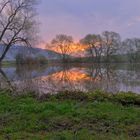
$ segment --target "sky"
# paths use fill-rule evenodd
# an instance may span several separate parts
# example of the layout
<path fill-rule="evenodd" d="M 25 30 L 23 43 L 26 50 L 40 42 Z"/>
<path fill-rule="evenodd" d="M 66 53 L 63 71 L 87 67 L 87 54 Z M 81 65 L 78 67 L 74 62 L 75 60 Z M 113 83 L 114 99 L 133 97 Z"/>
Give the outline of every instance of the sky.
<path fill-rule="evenodd" d="M 82 38 L 87 34 L 98 34 L 106 30 L 118 32 L 123 37 L 121 38 L 140 37 L 140 0 L 39 0 L 41 1 L 38 7 L 38 16 L 40 24 L 40 34 L 42 41 L 47 42 L 51 41 L 55 36 L 57 34 L 65 34 L 73 36 L 74 40 L 77 41 Z"/>

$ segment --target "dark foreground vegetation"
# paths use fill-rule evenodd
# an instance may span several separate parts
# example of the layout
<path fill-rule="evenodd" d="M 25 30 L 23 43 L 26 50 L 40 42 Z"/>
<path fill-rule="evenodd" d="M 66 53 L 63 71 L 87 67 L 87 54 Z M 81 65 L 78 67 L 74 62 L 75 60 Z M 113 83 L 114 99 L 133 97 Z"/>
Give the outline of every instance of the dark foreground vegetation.
<path fill-rule="evenodd" d="M 34 94 L 29 93 L 25 95 L 21 95 L 19 96 L 12 94 L 8 91 L 0 91 L 0 139 L 5 140 L 18 140 L 22 139 L 29 140 L 83 140 L 106 140 L 104 139 L 113 140 L 136 140 L 140 139 L 140 95 L 136 95 L 131 93 L 121 93 L 114 95 L 101 92 L 97 91 L 93 93 L 86 94 L 78 92 L 68 92 L 62 93 L 55 95 L 48 95 L 39 97 Z"/>

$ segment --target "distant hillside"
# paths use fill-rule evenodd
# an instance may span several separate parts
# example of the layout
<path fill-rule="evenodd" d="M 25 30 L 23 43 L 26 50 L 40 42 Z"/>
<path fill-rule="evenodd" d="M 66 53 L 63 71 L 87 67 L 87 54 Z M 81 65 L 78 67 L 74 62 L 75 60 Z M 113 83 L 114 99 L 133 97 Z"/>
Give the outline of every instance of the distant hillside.
<path fill-rule="evenodd" d="M 50 60 L 52 59 L 53 60 L 57 59 L 61 59 L 61 54 L 54 52 L 55 51 L 46 50 L 39 48 L 30 48 L 22 46 L 12 46 L 6 55 L 7 56 L 3 59 L 5 60 L 14 61 L 16 57 L 17 54 L 21 53 L 25 55 L 25 56 L 29 56 L 34 57 L 34 58 L 39 56 L 43 56 Z M 0 56 L 2 52 L 3 51 L 3 47 L 1 45 L 0 48 Z"/>

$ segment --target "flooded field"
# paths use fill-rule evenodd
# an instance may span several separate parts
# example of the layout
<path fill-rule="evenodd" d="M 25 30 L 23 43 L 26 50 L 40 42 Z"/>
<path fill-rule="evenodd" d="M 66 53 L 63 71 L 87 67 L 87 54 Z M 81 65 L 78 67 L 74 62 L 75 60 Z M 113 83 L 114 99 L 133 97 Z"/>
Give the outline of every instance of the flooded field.
<path fill-rule="evenodd" d="M 135 93 L 140 93 L 140 65 L 138 64 L 109 64 L 111 65 L 105 64 L 100 65 L 84 64 L 73 64 L 71 65 L 52 65 L 36 67 L 35 66 L 25 67 L 5 67 L 0 70 L 0 88 L 9 88 L 16 91 L 20 92 L 25 91 L 32 91 L 36 92 L 40 94 L 45 94 L 50 93 L 55 94 L 59 92 L 60 91 L 80 91 L 87 92 L 97 90 L 101 90 L 113 93 L 116 93 L 121 91 L 128 92 L 126 91 L 131 91 Z"/>

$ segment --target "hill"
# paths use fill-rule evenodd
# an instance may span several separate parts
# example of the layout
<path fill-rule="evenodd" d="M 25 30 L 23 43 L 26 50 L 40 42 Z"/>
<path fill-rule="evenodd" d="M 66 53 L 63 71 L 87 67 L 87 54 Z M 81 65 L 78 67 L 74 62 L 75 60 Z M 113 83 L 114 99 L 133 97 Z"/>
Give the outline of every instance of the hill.
<path fill-rule="evenodd" d="M 12 46 L 7 53 L 5 58 L 4 59 L 4 60 L 9 61 L 14 61 L 16 57 L 17 54 L 21 53 L 26 56 L 30 56 L 34 57 L 34 58 L 39 56 L 43 56 L 49 60 L 61 59 L 61 54 L 59 53 L 57 53 L 53 51 L 43 49 L 39 48 L 31 48 L 30 46 L 30 48 L 22 46 Z M 0 55 L 2 54 L 4 47 L 2 46 L 0 46 Z"/>

